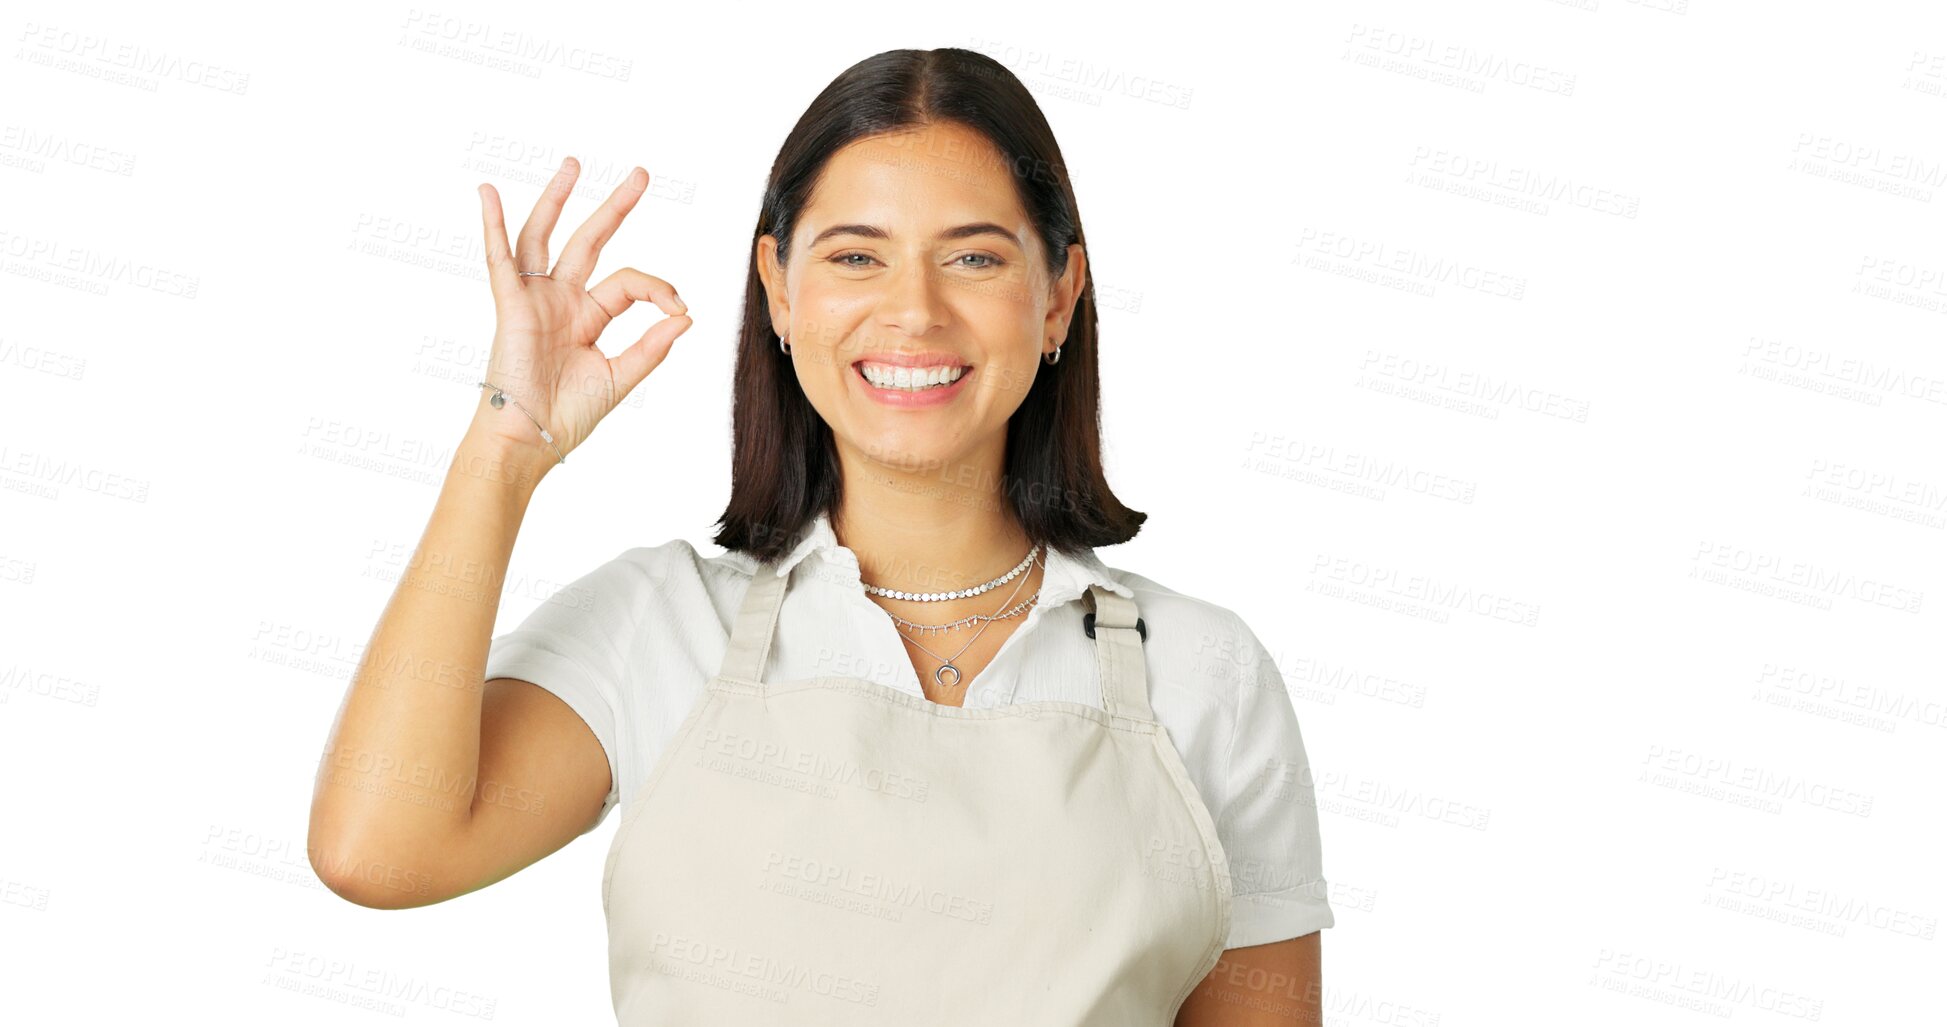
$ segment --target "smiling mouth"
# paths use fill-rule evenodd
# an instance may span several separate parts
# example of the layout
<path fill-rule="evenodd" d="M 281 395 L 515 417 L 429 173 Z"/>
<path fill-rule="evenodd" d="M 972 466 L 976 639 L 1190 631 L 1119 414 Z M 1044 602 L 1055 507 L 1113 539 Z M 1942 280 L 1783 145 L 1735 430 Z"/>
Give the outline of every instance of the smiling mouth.
<path fill-rule="evenodd" d="M 874 363 L 868 360 L 860 360 L 851 365 L 856 375 L 869 386 L 881 389 L 909 392 L 923 392 L 951 387 L 972 370 L 973 365 L 938 365 L 922 368 L 915 368 L 896 365 Z M 872 366 L 871 374 L 866 371 L 868 363 Z"/>

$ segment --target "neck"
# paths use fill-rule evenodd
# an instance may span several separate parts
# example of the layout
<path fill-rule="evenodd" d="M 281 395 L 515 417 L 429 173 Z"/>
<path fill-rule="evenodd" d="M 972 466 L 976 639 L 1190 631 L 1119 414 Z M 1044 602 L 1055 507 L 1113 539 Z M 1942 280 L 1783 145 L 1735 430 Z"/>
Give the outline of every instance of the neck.
<path fill-rule="evenodd" d="M 1000 489 L 999 460 L 975 469 L 950 468 L 915 472 L 864 460 L 844 461 L 843 499 L 831 522 L 838 541 L 858 556 L 862 578 L 867 584 L 904 591 L 927 592 L 947 591 L 984 583 L 1009 571 L 1027 555 L 1031 545 Z"/>

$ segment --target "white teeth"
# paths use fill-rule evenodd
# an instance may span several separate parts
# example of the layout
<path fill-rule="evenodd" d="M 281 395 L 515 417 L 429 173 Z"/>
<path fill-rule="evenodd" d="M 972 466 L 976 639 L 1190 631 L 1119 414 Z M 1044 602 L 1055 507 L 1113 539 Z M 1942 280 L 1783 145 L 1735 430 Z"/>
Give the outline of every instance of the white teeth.
<path fill-rule="evenodd" d="M 941 366 L 921 369 L 895 365 L 863 363 L 859 365 L 863 376 L 876 387 L 916 391 L 950 384 L 960 378 L 964 369 L 958 366 Z"/>

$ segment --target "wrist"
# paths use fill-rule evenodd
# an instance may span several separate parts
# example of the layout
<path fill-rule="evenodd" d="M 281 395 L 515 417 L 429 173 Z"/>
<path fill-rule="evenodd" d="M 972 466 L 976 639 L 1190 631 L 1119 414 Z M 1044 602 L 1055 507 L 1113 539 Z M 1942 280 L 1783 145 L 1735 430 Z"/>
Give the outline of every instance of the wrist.
<path fill-rule="evenodd" d="M 532 423 L 520 418 L 527 437 L 516 439 L 499 416 L 504 411 L 491 410 L 475 417 L 456 448 L 451 472 L 491 481 L 531 492 L 559 461 L 554 448 L 541 440 Z"/>

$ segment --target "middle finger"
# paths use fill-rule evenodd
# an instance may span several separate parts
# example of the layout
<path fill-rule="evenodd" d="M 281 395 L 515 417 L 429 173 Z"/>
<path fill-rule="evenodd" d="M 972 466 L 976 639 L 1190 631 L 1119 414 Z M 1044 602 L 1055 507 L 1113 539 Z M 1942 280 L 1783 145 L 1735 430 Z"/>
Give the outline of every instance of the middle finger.
<path fill-rule="evenodd" d="M 636 204 L 646 189 L 649 179 L 646 171 L 636 166 L 598 210 L 570 237 L 551 276 L 555 279 L 577 285 L 586 280 L 598 258 L 600 251 L 619 226 L 623 218 Z"/>
<path fill-rule="evenodd" d="M 520 234 L 516 251 L 517 270 L 528 272 L 546 272 L 549 266 L 548 253 L 548 240 L 579 173 L 579 165 L 575 158 L 569 156 L 564 158 L 562 165 L 538 199 Z"/>

